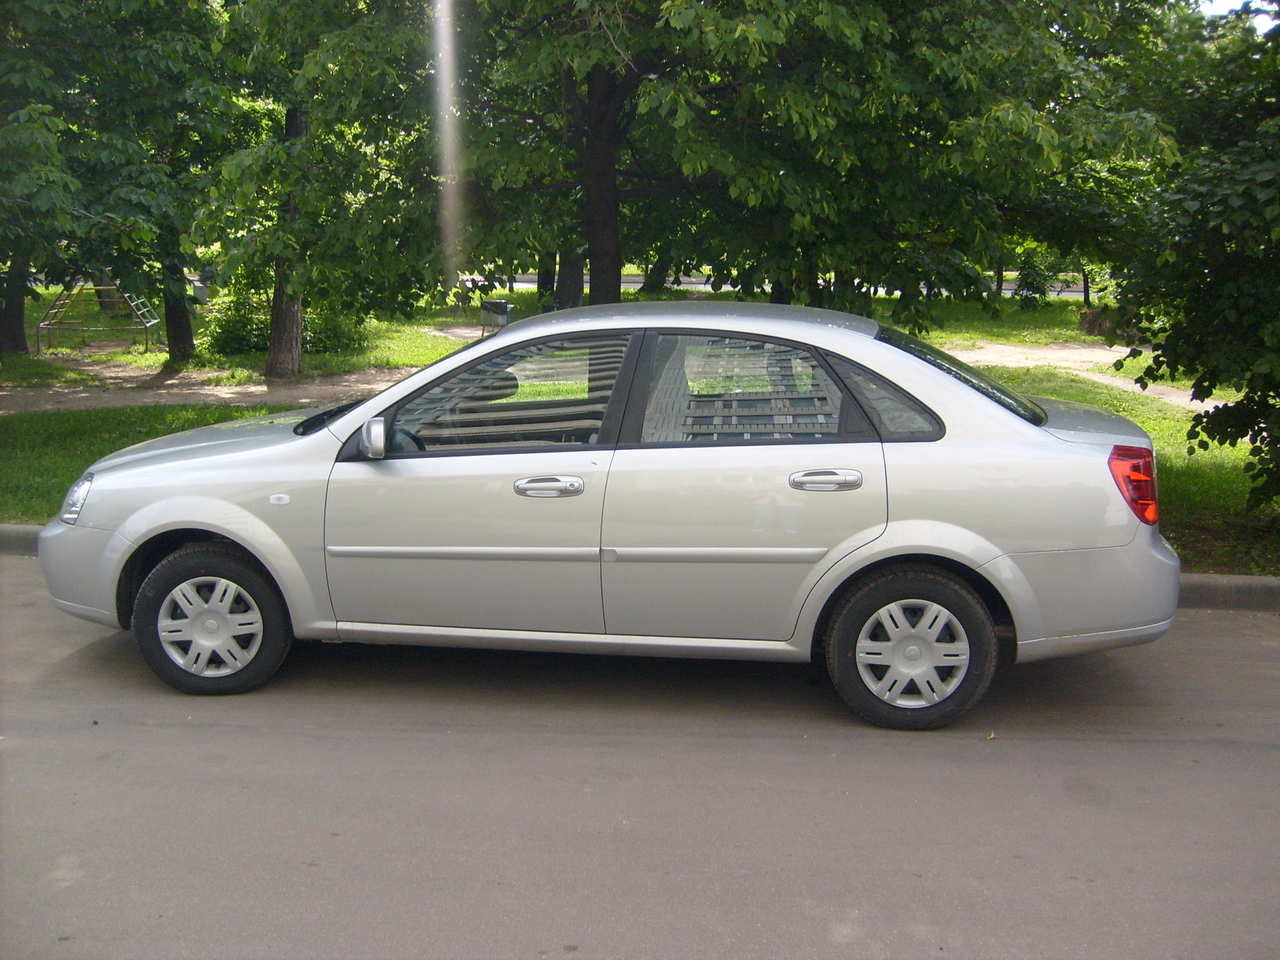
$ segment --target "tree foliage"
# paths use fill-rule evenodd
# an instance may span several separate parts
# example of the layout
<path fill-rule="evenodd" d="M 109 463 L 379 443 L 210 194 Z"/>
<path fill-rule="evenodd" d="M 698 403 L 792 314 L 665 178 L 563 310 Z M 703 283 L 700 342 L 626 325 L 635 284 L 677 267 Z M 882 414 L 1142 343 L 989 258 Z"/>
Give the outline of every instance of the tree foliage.
<path fill-rule="evenodd" d="M 1256 476 L 1251 498 L 1254 506 L 1280 497 L 1280 26 L 1259 37 L 1243 16 L 1212 23 L 1203 67 L 1185 78 L 1192 88 L 1169 115 L 1183 157 L 1145 201 L 1138 240 L 1123 271 L 1123 301 L 1135 310 L 1155 350 L 1143 377 L 1154 380 L 1166 372 L 1193 377 L 1193 397 L 1208 400 L 1221 386 L 1242 390 L 1241 398 L 1196 415 L 1189 436 L 1193 448 L 1215 443 L 1249 443 L 1252 458 L 1245 468 Z"/>

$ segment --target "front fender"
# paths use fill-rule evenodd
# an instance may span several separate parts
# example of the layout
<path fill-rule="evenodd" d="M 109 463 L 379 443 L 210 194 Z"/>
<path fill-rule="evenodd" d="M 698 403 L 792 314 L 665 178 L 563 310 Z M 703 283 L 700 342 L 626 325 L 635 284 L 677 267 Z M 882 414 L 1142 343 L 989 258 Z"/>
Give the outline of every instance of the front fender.
<path fill-rule="evenodd" d="M 326 586 L 321 523 L 312 524 L 314 536 L 298 541 L 305 545 L 298 551 L 291 548 L 273 526 L 245 508 L 223 500 L 198 496 L 175 496 L 146 505 L 128 517 L 118 528 L 109 560 L 113 565 L 114 582 L 118 582 L 127 561 L 140 545 L 158 535 L 175 530 L 199 530 L 223 537 L 241 546 L 262 563 L 280 588 L 288 608 L 295 633 L 300 636 L 319 638 L 335 636 L 333 612 Z M 120 540 L 132 546 L 126 549 Z"/>

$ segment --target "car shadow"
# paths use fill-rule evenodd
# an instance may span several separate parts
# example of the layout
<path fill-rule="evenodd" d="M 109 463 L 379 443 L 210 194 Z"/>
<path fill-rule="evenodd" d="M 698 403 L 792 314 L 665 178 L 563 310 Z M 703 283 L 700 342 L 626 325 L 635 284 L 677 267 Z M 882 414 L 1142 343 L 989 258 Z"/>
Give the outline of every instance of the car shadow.
<path fill-rule="evenodd" d="M 331 697 L 353 690 L 388 701 L 429 699 L 459 705 L 623 712 L 660 709 L 686 715 L 729 711 L 754 718 L 786 716 L 842 725 L 854 718 L 830 686 L 823 669 L 807 664 L 518 652 L 432 647 L 299 643 L 272 684 L 287 689 L 291 695 Z M 998 673 L 986 697 L 955 727 L 973 729 L 998 725 L 1007 729 L 1052 727 L 1068 720 L 1103 733 L 1129 724 L 1132 710 L 1147 708 L 1142 668 L 1120 652 L 1010 667 Z"/>
<path fill-rule="evenodd" d="M 834 693 L 822 669 L 808 664 L 519 652 L 437 647 L 297 642 L 278 675 L 255 698 L 256 709 L 268 706 L 257 698 L 279 697 L 293 708 L 313 707 L 326 713 L 343 702 L 383 704 L 390 710 L 415 709 L 425 702 L 459 709 L 534 711 L 579 720 L 585 715 L 664 715 L 676 722 L 726 716 L 761 721 L 845 726 L 859 722 Z M 998 673 L 985 699 L 950 729 L 958 731 L 1040 732 L 1070 723 L 1074 734 L 1104 734 L 1130 729 L 1137 714 L 1148 711 L 1154 697 L 1141 662 L 1128 651 L 1113 652 L 1009 667 Z M 38 683 L 73 687 L 92 698 L 123 693 L 182 697 L 162 684 L 145 665 L 129 634 L 117 630 L 84 644 L 41 671 Z"/>

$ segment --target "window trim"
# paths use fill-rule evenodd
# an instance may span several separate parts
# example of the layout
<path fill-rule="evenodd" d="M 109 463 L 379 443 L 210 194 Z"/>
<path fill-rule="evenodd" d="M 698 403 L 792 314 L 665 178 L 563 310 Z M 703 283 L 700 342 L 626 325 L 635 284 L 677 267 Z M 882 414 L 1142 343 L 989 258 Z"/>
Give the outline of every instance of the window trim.
<path fill-rule="evenodd" d="M 431 449 L 386 454 L 383 460 L 414 460 L 450 457 L 553 453 L 573 451 L 614 449 L 617 445 L 627 399 L 630 395 L 643 335 L 641 330 L 604 329 L 551 334 L 506 345 L 499 349 L 490 351 L 425 383 L 421 387 L 375 414 L 370 419 L 381 417 L 391 422 L 400 409 L 438 385 L 507 352 L 545 343 L 570 343 L 576 340 L 597 340 L 611 336 L 624 336 L 628 338 L 621 366 L 608 398 L 596 442 L 589 444 L 558 444 L 533 447 L 516 444 L 497 445 L 480 449 L 452 450 Z M 338 462 L 370 460 L 358 450 L 362 423 L 345 441 L 337 458 Z"/>
<path fill-rule="evenodd" d="M 692 449 L 755 446 L 846 444 L 881 442 L 873 422 L 857 398 L 829 364 L 821 350 L 801 341 L 760 333 L 688 327 L 645 328 L 636 362 L 616 450 L 648 449 Z M 654 361 L 659 337 L 666 336 L 708 336 L 784 345 L 807 352 L 816 366 L 825 373 L 846 401 L 841 410 L 837 433 L 829 437 L 800 439 L 790 438 L 769 438 L 698 442 L 692 441 L 641 441 L 643 421 L 648 404 L 654 372 Z M 848 419 L 857 411 L 867 426 L 870 435 L 864 436 L 850 432 Z"/>

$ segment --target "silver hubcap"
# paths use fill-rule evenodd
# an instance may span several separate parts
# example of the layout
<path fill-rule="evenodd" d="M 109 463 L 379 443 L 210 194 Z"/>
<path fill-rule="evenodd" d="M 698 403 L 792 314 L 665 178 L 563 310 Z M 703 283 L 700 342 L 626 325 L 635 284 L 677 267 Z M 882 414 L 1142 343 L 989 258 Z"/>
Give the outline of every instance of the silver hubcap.
<path fill-rule="evenodd" d="M 859 632 L 854 653 L 859 676 L 868 689 L 884 702 L 904 708 L 922 708 L 938 703 L 954 692 L 967 671 L 970 653 L 968 638 L 958 620 L 945 607 L 930 601 L 911 599 L 887 604 L 869 618 Z"/>
<path fill-rule="evenodd" d="M 174 588 L 162 602 L 157 620 L 157 629 L 162 648 L 172 661 L 189 673 L 206 677 L 219 677 L 235 673 L 247 665 L 259 650 L 263 633 L 262 616 L 254 600 L 242 587 L 227 579 L 215 577 L 197 577 L 189 580 Z"/>

